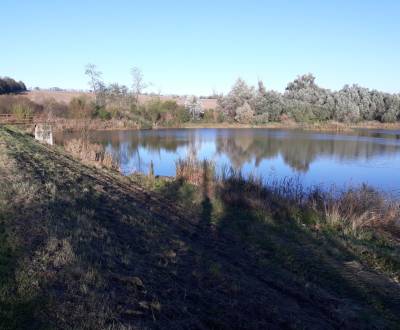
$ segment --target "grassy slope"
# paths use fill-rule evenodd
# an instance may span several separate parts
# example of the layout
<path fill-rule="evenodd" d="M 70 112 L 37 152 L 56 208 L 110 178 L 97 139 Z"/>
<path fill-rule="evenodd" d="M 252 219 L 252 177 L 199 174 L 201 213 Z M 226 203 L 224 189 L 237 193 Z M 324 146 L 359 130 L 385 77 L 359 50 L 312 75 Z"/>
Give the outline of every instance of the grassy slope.
<path fill-rule="evenodd" d="M 0 281 L 0 328 L 57 328 L 80 327 L 97 328 L 130 325 L 140 328 L 331 328 L 347 327 L 394 328 L 399 325 L 400 293 L 399 285 L 390 279 L 389 271 L 370 270 L 362 253 L 376 253 L 376 258 L 380 258 L 377 245 L 314 230 L 291 216 L 283 204 L 268 213 L 262 213 L 237 201 L 202 199 L 191 187 L 180 182 L 163 183 L 148 190 L 140 181 L 122 177 L 114 173 L 85 166 L 74 160 L 59 149 L 38 144 L 31 137 L 0 127 Z M 398 245 L 385 243 L 383 248 L 388 256 L 398 255 Z M 388 257 L 389 263 L 395 264 L 397 259 Z M 396 272 L 394 265 L 390 270 Z"/>

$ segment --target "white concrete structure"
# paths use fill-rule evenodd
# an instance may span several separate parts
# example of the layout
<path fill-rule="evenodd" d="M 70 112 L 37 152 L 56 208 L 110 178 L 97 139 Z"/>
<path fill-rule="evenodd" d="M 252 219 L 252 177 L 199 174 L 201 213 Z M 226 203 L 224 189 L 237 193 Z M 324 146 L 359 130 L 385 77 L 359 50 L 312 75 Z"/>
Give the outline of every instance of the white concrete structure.
<path fill-rule="evenodd" d="M 35 129 L 35 139 L 39 141 L 44 142 L 50 145 L 53 145 L 53 135 L 52 128 L 50 124 L 36 124 Z"/>

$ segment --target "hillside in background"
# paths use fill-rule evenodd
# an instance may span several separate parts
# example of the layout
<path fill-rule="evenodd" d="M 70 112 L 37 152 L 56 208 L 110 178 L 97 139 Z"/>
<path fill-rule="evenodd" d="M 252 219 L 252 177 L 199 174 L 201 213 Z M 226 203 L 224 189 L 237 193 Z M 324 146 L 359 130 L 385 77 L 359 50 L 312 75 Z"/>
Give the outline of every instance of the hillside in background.
<path fill-rule="evenodd" d="M 94 93 L 71 91 L 62 91 L 40 90 L 33 90 L 24 94 L 31 100 L 39 104 L 43 104 L 50 99 L 54 99 L 58 102 L 63 102 L 67 104 L 73 99 L 79 97 L 85 96 L 94 99 Z M 143 104 L 150 101 L 156 97 L 159 97 L 161 101 L 173 100 L 177 102 L 178 105 L 185 105 L 185 96 L 177 96 L 153 95 L 155 96 L 147 95 L 139 95 L 139 101 Z M 213 99 L 201 98 L 199 100 L 204 110 L 215 109 L 217 106 L 217 99 Z"/>

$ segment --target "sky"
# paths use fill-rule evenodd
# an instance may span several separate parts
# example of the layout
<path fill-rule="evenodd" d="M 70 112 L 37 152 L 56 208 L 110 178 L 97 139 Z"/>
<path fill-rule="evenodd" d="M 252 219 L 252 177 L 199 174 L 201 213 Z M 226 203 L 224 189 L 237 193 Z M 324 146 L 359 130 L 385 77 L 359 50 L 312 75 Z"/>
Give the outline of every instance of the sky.
<path fill-rule="evenodd" d="M 379 0 L 281 1 L 227 0 L 178 1 L 68 0 L 31 1 L 0 0 L 0 29 L 1 33 L 0 60 L 0 75 L 22 80 L 30 87 L 88 89 L 84 68 L 87 63 L 94 63 L 103 74 L 104 82 L 130 85 L 130 69 L 135 66 L 142 69 L 145 79 L 152 84 L 147 90 L 164 94 L 183 94 L 208 95 L 214 92 L 226 94 L 239 76 L 251 84 L 256 84 L 258 79 L 262 79 L 267 88 L 283 91 L 287 84 L 301 74 L 310 72 L 315 75 L 320 86 L 338 90 L 345 84 L 357 83 L 363 86 L 389 92 L 400 92 L 400 1 Z"/>

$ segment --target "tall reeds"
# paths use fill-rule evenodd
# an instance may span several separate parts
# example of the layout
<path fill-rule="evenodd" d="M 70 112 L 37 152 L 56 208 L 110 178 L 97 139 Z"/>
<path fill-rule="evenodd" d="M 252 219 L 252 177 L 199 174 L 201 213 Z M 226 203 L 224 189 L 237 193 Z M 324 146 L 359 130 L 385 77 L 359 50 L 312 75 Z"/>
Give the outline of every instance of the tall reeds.
<path fill-rule="evenodd" d="M 184 180 L 195 185 L 203 185 L 205 181 L 211 181 L 215 176 L 215 166 L 213 162 L 206 160 L 201 161 L 194 158 L 194 157 L 190 157 L 186 159 L 179 159 L 176 163 L 176 177 Z"/>
<path fill-rule="evenodd" d="M 115 161 L 110 153 L 106 152 L 103 146 L 99 144 L 90 143 L 87 139 L 72 139 L 64 142 L 64 147 L 66 151 L 70 153 L 84 162 L 92 165 L 101 166 L 112 169 L 118 169 L 119 167 Z"/>
<path fill-rule="evenodd" d="M 289 177 L 281 179 L 273 178 L 268 179 L 253 175 L 245 175 L 240 171 L 230 168 L 224 168 L 217 174 L 213 163 L 209 161 L 200 161 L 190 158 L 176 162 L 176 176 L 198 186 L 202 186 L 206 177 L 208 188 L 216 192 L 216 196 L 232 203 L 239 203 L 255 209 L 270 209 L 285 208 L 287 212 L 294 214 L 298 212 L 308 213 L 312 212 L 320 225 L 325 225 L 342 230 L 349 233 L 358 233 L 365 229 L 377 229 L 389 231 L 393 234 L 400 234 L 400 201 L 386 194 L 366 185 L 357 186 L 343 190 L 333 187 L 329 189 L 323 189 L 319 186 L 305 187 L 297 177 Z"/>

